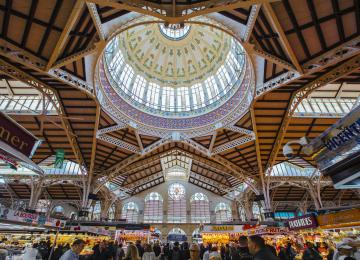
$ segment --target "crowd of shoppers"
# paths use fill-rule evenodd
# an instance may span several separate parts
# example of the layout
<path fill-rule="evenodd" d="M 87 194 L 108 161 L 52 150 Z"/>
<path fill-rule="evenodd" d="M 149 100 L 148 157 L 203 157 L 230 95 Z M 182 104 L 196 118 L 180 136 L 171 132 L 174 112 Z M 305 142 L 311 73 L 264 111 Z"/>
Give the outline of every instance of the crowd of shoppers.
<path fill-rule="evenodd" d="M 22 259 L 25 260 L 48 259 L 55 260 L 76 260 L 80 259 L 99 260 L 203 260 L 293 260 L 297 259 L 308 260 L 360 260 L 360 252 L 358 249 L 359 244 L 355 240 L 347 239 L 337 244 L 335 248 L 327 247 L 328 253 L 324 258 L 316 246 L 309 241 L 303 246 L 295 245 L 290 242 L 283 246 L 276 248 L 270 245 L 266 244 L 263 238 L 259 236 L 242 236 L 237 243 L 233 243 L 219 246 L 208 244 L 207 245 L 189 244 L 186 241 L 181 244 L 178 242 L 161 244 L 160 242 L 142 244 L 140 240 L 135 243 L 128 243 L 125 250 L 122 243 L 102 241 L 93 247 L 93 255 L 89 256 L 81 256 L 80 254 L 86 245 L 84 241 L 80 239 L 76 239 L 71 246 L 69 244 L 63 245 L 59 245 L 52 251 L 50 241 L 38 243 L 34 243 L 32 246 L 25 249 Z M 6 255 L 6 250 L 0 247 L 0 260 Z M 296 258 L 301 251 L 301 258 Z"/>

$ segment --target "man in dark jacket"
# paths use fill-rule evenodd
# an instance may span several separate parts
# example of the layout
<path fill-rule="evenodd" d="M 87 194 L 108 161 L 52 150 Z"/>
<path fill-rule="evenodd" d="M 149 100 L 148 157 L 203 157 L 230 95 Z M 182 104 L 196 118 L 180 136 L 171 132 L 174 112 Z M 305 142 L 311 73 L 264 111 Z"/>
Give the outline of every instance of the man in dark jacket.
<path fill-rule="evenodd" d="M 239 240 L 239 244 L 238 251 L 240 258 L 240 260 L 249 260 L 253 259 L 249 251 L 248 244 L 248 240 L 246 236 L 240 236 Z"/>
<path fill-rule="evenodd" d="M 248 241 L 248 245 L 250 253 L 252 254 L 254 258 L 252 259 L 257 260 L 281 260 L 268 249 L 266 247 L 264 239 L 259 236 L 255 236 L 257 235 L 253 236 L 250 236 Z"/>
<path fill-rule="evenodd" d="M 136 246 L 138 250 L 139 257 L 142 258 L 142 257 L 144 253 L 144 249 L 141 244 L 141 240 L 137 240 L 136 242 Z"/>
<path fill-rule="evenodd" d="M 179 242 L 175 241 L 173 249 L 170 252 L 169 260 L 185 260 L 182 257 L 181 251 L 179 246 Z"/>

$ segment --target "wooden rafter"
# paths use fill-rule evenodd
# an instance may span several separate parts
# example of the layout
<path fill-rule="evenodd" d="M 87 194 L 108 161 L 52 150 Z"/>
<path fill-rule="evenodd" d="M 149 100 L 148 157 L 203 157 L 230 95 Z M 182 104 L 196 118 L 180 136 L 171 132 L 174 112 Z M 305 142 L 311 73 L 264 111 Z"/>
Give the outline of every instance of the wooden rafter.
<path fill-rule="evenodd" d="M 37 79 L 3 60 L 0 60 L 0 70 L 4 73 L 17 80 L 19 80 L 28 84 L 36 89 L 40 92 L 44 94 L 49 100 L 52 100 L 52 95 L 54 95 L 58 101 L 60 98 L 58 93 L 51 87 L 43 83 Z M 83 167 L 87 167 L 84 160 L 75 135 L 73 131 L 70 123 L 65 114 L 63 106 L 61 102 L 54 101 L 54 107 L 59 111 L 57 111 L 61 120 L 62 126 L 67 136 L 69 142 L 72 148 L 73 152 L 82 172 L 85 173 Z"/>
<path fill-rule="evenodd" d="M 336 66 L 328 72 L 320 76 L 314 80 L 304 86 L 293 94 L 289 102 L 289 107 L 284 116 L 280 127 L 272 150 L 267 165 L 267 169 L 271 170 L 276 160 L 279 151 L 281 147 L 291 119 L 296 109 L 302 100 L 308 96 L 311 92 L 318 88 L 330 83 L 351 73 L 359 69 L 360 63 L 360 54 Z"/>
<path fill-rule="evenodd" d="M 108 6 L 116 9 L 132 11 L 140 13 L 147 15 L 150 15 L 170 23 L 180 23 L 191 18 L 211 13 L 232 10 L 239 8 L 247 8 L 254 5 L 265 3 L 270 3 L 278 0 L 247 0 L 231 1 L 217 0 L 205 1 L 194 4 L 186 5 L 176 5 L 175 17 L 173 14 L 173 1 L 169 5 L 163 4 L 157 5 L 153 3 L 149 2 L 141 1 L 124 1 L 121 3 L 113 1 L 99 0 L 88 0 L 88 2 L 94 3 L 103 6 Z M 187 14 L 180 16 L 178 14 L 186 10 L 193 10 Z M 159 8 L 161 10 L 167 11 L 165 15 L 158 12 Z"/>
<path fill-rule="evenodd" d="M 291 46 L 285 34 L 277 17 L 275 13 L 270 4 L 271 3 L 264 3 L 263 6 L 264 9 L 270 19 L 270 21 L 274 29 L 275 29 L 279 36 L 280 41 L 285 49 L 291 61 L 299 73 L 303 74 L 303 70 Z"/>
<path fill-rule="evenodd" d="M 69 35 L 83 8 L 85 3 L 84 0 L 77 0 L 73 8 L 65 26 L 55 47 L 46 66 L 45 70 L 48 71 L 56 61 L 64 47 L 67 41 Z"/>

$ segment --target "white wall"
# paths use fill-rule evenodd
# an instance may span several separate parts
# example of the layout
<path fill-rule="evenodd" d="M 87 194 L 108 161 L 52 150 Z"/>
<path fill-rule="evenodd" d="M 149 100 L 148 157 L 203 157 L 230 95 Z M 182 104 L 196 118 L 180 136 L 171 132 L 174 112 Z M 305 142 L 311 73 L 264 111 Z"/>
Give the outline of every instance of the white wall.
<path fill-rule="evenodd" d="M 141 214 L 139 214 L 139 222 L 143 222 L 143 216 L 144 204 L 145 204 L 144 200 L 147 195 L 152 192 L 156 192 L 160 193 L 164 200 L 163 209 L 165 211 L 167 211 L 168 192 L 168 188 L 170 184 L 175 183 L 179 183 L 185 186 L 186 192 L 186 206 L 188 214 L 187 215 L 187 222 L 190 223 L 190 199 L 192 195 L 198 192 L 204 193 L 208 197 L 210 206 L 211 223 L 215 223 L 215 215 L 214 211 L 217 204 L 221 202 L 227 203 L 231 209 L 232 205 L 232 201 L 225 198 L 217 195 L 205 189 L 201 188 L 186 181 L 182 180 L 171 180 L 149 189 L 129 198 L 123 201 L 122 200 L 122 205 L 130 201 L 135 202 L 138 206 Z M 164 216 L 164 223 L 167 220 L 167 216 Z"/>

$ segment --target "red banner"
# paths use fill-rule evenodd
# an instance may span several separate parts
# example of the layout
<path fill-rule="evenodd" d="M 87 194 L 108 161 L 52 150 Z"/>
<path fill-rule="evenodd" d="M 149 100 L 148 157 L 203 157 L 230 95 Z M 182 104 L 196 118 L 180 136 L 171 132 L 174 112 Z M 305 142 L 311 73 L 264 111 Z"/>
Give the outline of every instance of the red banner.
<path fill-rule="evenodd" d="M 19 152 L 29 157 L 31 156 L 31 153 L 38 140 L 31 134 L 21 126 L 14 121 L 3 113 L 0 113 L 0 140 L 13 148 Z"/>

